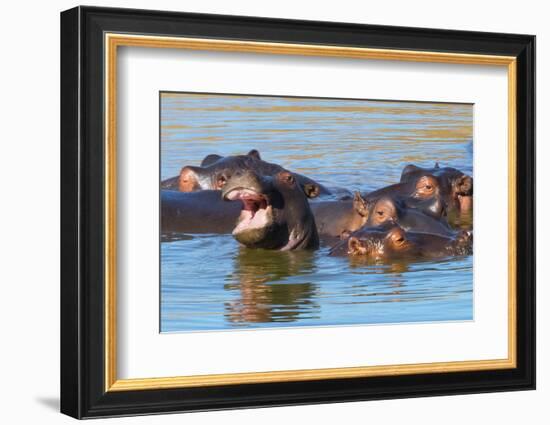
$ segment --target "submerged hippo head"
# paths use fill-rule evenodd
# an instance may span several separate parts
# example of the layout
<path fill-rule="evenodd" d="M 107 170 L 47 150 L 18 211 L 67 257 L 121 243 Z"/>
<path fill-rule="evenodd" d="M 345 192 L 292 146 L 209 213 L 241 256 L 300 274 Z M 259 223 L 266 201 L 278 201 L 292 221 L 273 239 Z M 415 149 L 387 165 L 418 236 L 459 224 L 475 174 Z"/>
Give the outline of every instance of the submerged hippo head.
<path fill-rule="evenodd" d="M 401 182 L 419 181 L 421 179 L 429 179 L 437 181 L 437 183 L 449 209 L 456 209 L 460 211 L 470 211 L 473 206 L 472 198 L 473 196 L 473 179 L 459 170 L 451 167 L 440 167 L 437 162 L 433 168 L 422 168 L 411 164 L 406 166 L 403 170 L 401 177 Z"/>
<path fill-rule="evenodd" d="M 388 223 L 395 223 L 407 231 L 412 231 L 429 233 L 446 235 L 450 235 L 452 232 L 447 223 L 438 218 L 435 218 L 433 215 L 424 213 L 421 209 L 409 207 L 408 201 L 387 196 L 384 196 L 369 203 L 364 199 L 365 206 L 358 211 L 359 214 L 363 213 L 367 217 L 366 221 L 366 225 L 371 226 L 379 226 Z"/>
<path fill-rule="evenodd" d="M 349 238 L 333 248 L 331 252 L 332 255 L 345 254 L 352 256 L 358 256 L 373 260 L 407 259 L 424 258 L 434 258 L 461 255 L 472 255 L 472 233 L 463 231 L 455 237 L 416 232 L 408 232 L 396 224 L 376 227 L 365 227 L 351 234 Z"/>
<path fill-rule="evenodd" d="M 252 171 L 247 171 L 243 173 L 236 173 L 227 181 L 222 190 L 223 200 L 242 200 L 243 207 L 236 226 L 233 231 L 234 237 L 242 244 L 251 248 L 258 248 L 288 250 L 303 249 L 316 249 L 319 244 L 319 240 L 313 215 L 309 206 L 306 193 L 293 174 L 287 171 L 281 171 L 272 176 L 262 176 Z"/>
<path fill-rule="evenodd" d="M 388 197 L 398 200 L 409 208 L 413 208 L 421 211 L 433 217 L 439 218 L 446 215 L 446 204 L 440 184 L 436 177 L 428 175 L 420 175 L 406 181 L 384 187 L 369 193 L 365 195 L 364 199 L 372 208 L 372 204 L 381 198 Z"/>
<path fill-rule="evenodd" d="M 258 168 L 258 162 L 261 160 L 258 151 L 252 150 L 248 154 L 226 157 L 215 154 L 207 155 L 202 161 L 200 166 L 186 166 L 181 169 L 179 176 L 179 190 L 182 192 L 190 192 L 200 190 L 218 190 L 222 188 L 233 173 Z M 262 174 L 271 174 L 267 171 L 275 172 L 275 168 L 271 170 L 263 170 Z"/>

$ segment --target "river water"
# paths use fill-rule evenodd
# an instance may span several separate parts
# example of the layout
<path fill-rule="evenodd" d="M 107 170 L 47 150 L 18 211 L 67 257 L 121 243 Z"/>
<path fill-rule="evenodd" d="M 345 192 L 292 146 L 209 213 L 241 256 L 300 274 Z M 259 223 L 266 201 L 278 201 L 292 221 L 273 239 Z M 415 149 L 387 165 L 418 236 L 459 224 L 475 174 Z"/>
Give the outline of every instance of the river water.
<path fill-rule="evenodd" d="M 367 264 L 347 258 L 327 257 L 328 247 L 312 252 L 281 252 L 241 248 L 231 235 L 188 235 L 177 240 L 161 242 L 161 332 L 168 332 L 299 326 L 323 326 L 469 320 L 473 320 L 473 277 L 471 256 L 431 261 Z M 403 167 L 410 163 L 431 168 L 436 161 L 442 166 L 453 166 L 473 176 L 473 105 L 384 101 L 161 93 L 161 179 L 176 176 L 184 165 L 198 165 L 204 156 L 211 153 L 226 155 L 243 154 L 254 148 L 260 151 L 262 158 L 308 176 L 328 186 L 338 186 L 364 191 L 398 182 Z"/>

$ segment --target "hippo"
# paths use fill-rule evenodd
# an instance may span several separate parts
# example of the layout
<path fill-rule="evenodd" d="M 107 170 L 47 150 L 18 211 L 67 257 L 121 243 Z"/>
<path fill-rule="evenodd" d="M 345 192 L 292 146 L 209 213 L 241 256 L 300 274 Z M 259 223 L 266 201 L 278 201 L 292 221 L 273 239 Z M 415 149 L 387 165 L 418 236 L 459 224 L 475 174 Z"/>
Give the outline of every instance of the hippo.
<path fill-rule="evenodd" d="M 365 201 L 357 191 L 354 196 L 353 200 L 336 200 L 312 202 L 310 206 L 315 218 L 318 233 L 321 237 L 338 238 L 345 232 L 354 231 L 366 224 L 368 216 L 368 209 Z"/>
<path fill-rule="evenodd" d="M 239 217 L 242 208 L 241 201 L 224 202 L 220 190 L 206 190 L 195 192 L 184 192 L 161 190 L 161 230 L 163 234 L 183 233 L 190 234 L 231 234 Z M 357 193 L 354 201 L 321 201 L 310 204 L 310 208 L 314 216 L 319 236 L 334 238 L 339 238 L 344 231 L 353 231 L 363 226 L 366 222 L 366 217 L 362 216 L 362 211 L 366 211 L 362 203 L 364 202 Z"/>
<path fill-rule="evenodd" d="M 439 218 L 447 214 L 446 203 L 438 180 L 433 176 L 426 176 L 422 175 L 400 183 L 390 185 L 362 195 L 362 196 L 369 204 L 373 204 L 377 200 L 384 197 L 391 197 L 402 202 L 409 208 L 415 208 L 435 218 Z"/>
<path fill-rule="evenodd" d="M 211 190 L 222 189 L 230 177 L 235 173 L 249 170 L 265 176 L 272 176 L 283 171 L 288 171 L 279 165 L 267 162 L 262 160 L 258 151 L 254 149 L 244 155 L 240 155 L 223 157 L 219 155 L 213 154 L 207 155 L 202 161 L 200 166 L 186 166 L 181 169 L 179 176 L 173 177 L 165 180 L 161 182 L 161 189 L 178 190 L 182 192 L 191 192 L 201 190 Z M 304 189 L 305 191 L 309 191 L 314 188 L 319 191 L 315 193 L 308 193 L 308 196 L 312 197 L 320 195 L 330 195 L 331 191 L 324 186 L 307 177 L 294 172 L 294 177 Z"/>
<path fill-rule="evenodd" d="M 222 199 L 221 190 L 207 190 L 196 192 L 184 192 L 161 190 L 161 233 L 166 234 L 177 233 L 200 234 L 208 233 L 217 234 L 230 234 L 241 212 L 242 206 L 240 201 L 226 202 Z"/>
<path fill-rule="evenodd" d="M 447 257 L 471 255 L 473 251 L 473 237 L 471 232 L 461 231 L 456 236 L 445 236 L 426 233 L 406 231 L 398 225 L 388 223 L 384 225 L 375 227 L 366 226 L 352 233 L 349 238 L 343 240 L 332 248 L 329 255 L 334 256 L 347 255 L 377 261 L 384 260 L 419 259 L 417 258 L 432 259 Z"/>
<path fill-rule="evenodd" d="M 269 176 L 259 174 L 251 169 L 243 172 L 237 171 L 228 179 L 222 190 L 223 200 L 230 201 L 240 200 L 242 204 L 242 209 L 236 225 L 232 232 L 236 240 L 248 248 L 254 248 L 275 249 L 285 251 L 290 250 L 315 249 L 319 248 L 319 239 L 313 214 L 310 208 L 306 192 L 292 173 L 284 170 Z"/>
<path fill-rule="evenodd" d="M 455 210 L 461 212 L 467 212 L 472 210 L 473 206 L 473 179 L 459 170 L 451 167 L 440 167 L 437 162 L 433 168 L 422 168 L 412 164 L 407 165 L 402 172 L 400 180 L 401 184 L 418 180 L 419 178 L 434 179 L 437 181 L 441 194 L 446 204 L 447 210 Z"/>
<path fill-rule="evenodd" d="M 364 212 L 363 206 L 361 212 L 366 218 L 365 225 L 370 226 L 378 226 L 387 223 L 394 223 L 398 225 L 406 231 L 410 231 L 436 234 L 446 236 L 452 236 L 454 233 L 446 221 L 424 213 L 421 209 L 413 208 L 409 208 L 405 200 L 384 196 L 369 203 L 364 199 L 363 205 L 367 206 L 368 212 Z M 360 205 L 359 201 L 356 205 Z M 353 231 L 355 229 L 348 229 Z"/>
<path fill-rule="evenodd" d="M 316 222 L 319 235 L 323 238 L 343 238 L 348 237 L 350 233 L 366 225 L 374 226 L 389 222 L 394 222 L 402 226 L 405 230 L 409 230 L 446 235 L 452 235 L 454 231 L 437 214 L 431 215 L 429 207 L 434 204 L 428 202 L 425 208 L 420 200 L 386 196 L 372 199 L 362 196 L 359 192 L 355 192 L 353 201 L 320 201 L 310 204 Z"/>

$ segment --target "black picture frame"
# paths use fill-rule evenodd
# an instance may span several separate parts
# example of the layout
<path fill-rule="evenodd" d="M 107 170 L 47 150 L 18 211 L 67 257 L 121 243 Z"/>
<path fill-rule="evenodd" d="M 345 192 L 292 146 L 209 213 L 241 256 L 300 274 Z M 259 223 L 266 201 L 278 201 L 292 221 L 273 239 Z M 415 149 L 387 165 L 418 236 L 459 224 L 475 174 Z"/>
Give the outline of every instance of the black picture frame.
<path fill-rule="evenodd" d="M 61 413 L 80 418 L 304 404 L 535 389 L 535 37 L 530 35 L 474 32 L 229 16 L 109 8 L 77 7 L 61 13 L 61 356 Z M 105 171 L 103 138 L 104 134 L 104 32 L 131 33 L 289 43 L 514 56 L 517 60 L 517 366 L 512 369 L 339 379 L 131 391 L 105 392 L 104 296 L 104 185 Z"/>

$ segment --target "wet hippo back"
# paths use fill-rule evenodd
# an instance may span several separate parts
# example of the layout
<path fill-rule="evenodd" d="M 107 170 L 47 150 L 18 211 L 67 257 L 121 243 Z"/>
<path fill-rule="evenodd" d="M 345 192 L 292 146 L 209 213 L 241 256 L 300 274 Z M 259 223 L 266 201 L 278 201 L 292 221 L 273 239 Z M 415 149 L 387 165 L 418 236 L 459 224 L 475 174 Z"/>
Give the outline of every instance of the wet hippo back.
<path fill-rule="evenodd" d="M 357 191 L 353 200 L 333 201 L 316 201 L 309 204 L 314 215 L 319 235 L 323 237 L 334 237 L 338 238 L 345 232 L 357 230 L 367 222 L 366 207 L 363 200 Z"/>
<path fill-rule="evenodd" d="M 208 190 L 204 191 L 184 193 L 176 191 L 161 190 L 161 233 L 187 233 L 191 234 L 212 233 L 230 234 L 234 227 L 241 210 L 241 206 L 240 202 L 226 202 L 222 200 L 221 191 Z"/>

